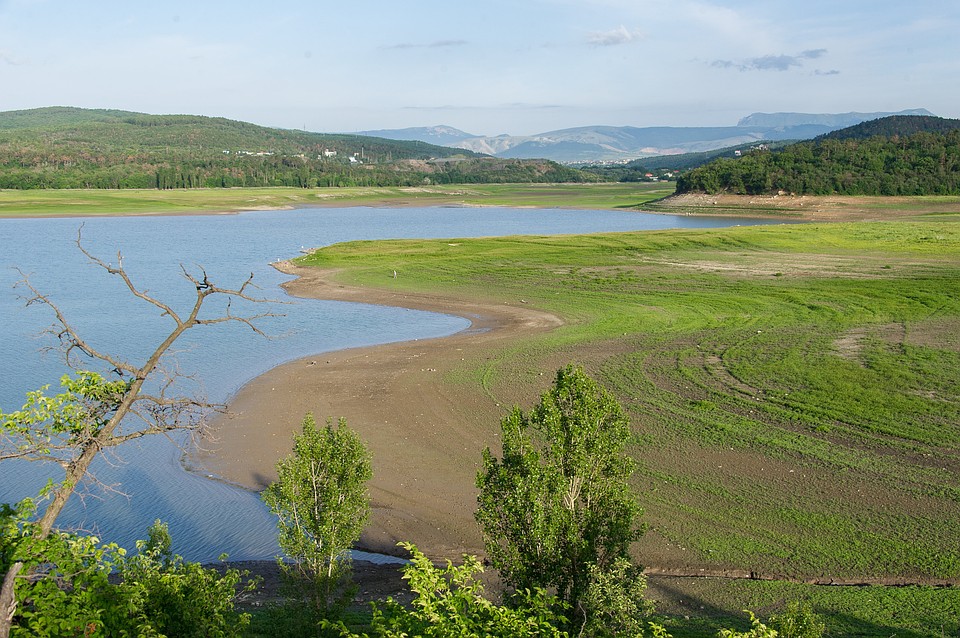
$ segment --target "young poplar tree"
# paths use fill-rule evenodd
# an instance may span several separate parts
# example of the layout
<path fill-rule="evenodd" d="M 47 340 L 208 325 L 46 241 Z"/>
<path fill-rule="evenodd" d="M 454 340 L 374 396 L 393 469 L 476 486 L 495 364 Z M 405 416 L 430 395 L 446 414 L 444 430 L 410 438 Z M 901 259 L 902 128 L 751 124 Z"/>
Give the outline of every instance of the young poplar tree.
<path fill-rule="evenodd" d="M 578 367 L 568 366 L 559 370 L 553 386 L 527 415 L 517 408 L 501 421 L 502 458 L 496 458 L 488 448 L 483 453 L 483 466 L 476 479 L 479 492 L 476 516 L 484 538 L 487 556 L 505 582 L 518 590 L 541 588 L 555 591 L 558 597 L 569 605 L 572 626 L 577 629 L 602 610 L 591 609 L 587 595 L 597 578 L 616 569 L 621 571 L 630 546 L 643 532 L 636 522 L 642 513 L 627 481 L 635 465 L 622 451 L 630 437 L 629 422 L 618 402 Z"/>
<path fill-rule="evenodd" d="M 335 427 L 331 420 L 323 427 L 318 427 L 312 414 L 307 414 L 302 423 L 302 431 L 294 437 L 294 453 L 277 463 L 278 479 L 263 492 L 263 500 L 278 517 L 280 547 L 293 562 L 278 561 L 283 572 L 321 618 L 335 616 L 352 597 L 350 549 L 359 538 L 369 516 L 369 498 L 365 485 L 372 475 L 370 454 L 359 435 L 347 427 L 345 419 L 340 419 Z"/>

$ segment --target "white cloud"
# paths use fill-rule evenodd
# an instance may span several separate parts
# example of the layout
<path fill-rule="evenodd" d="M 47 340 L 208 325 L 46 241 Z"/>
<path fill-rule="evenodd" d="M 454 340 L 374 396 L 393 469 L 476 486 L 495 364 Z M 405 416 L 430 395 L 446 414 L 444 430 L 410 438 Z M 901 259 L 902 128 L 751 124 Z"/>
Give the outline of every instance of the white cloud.
<path fill-rule="evenodd" d="M 639 30 L 628 30 L 623 24 L 617 28 L 607 31 L 592 32 L 588 34 L 587 39 L 588 44 L 595 46 L 613 46 L 630 43 L 643 37 L 643 33 Z"/>

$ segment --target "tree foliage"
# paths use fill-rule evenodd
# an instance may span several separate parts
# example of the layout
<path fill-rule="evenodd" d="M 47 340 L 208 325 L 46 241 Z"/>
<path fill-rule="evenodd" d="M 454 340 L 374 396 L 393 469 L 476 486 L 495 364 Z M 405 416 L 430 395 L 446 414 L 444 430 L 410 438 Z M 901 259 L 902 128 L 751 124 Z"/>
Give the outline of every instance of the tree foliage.
<path fill-rule="evenodd" d="M 65 533 L 56 533 L 40 536 L 37 524 L 31 521 L 36 509 L 34 501 L 26 499 L 13 508 L 6 504 L 0 506 L 0 567 L 6 575 L 14 565 L 22 565 L 18 578 L 7 583 L 18 604 L 13 607 L 8 621 L 12 627 L 9 635 L 16 637 L 96 635 L 101 632 L 112 599 L 108 577 L 112 569 L 122 558 L 122 550 L 115 545 L 100 546 L 97 537 L 83 537 Z"/>
<path fill-rule="evenodd" d="M 131 625 L 130 635 L 162 635 L 186 638 L 230 638 L 242 635 L 250 620 L 250 615 L 236 611 L 236 603 L 256 588 L 256 580 L 244 580 L 246 574 L 236 569 L 225 569 L 222 573 L 216 569 L 185 561 L 171 550 L 172 540 L 166 525 L 157 520 L 148 531 L 148 540 L 137 541 L 138 554 L 121 562 L 119 572 L 122 579 L 114 596 L 121 605 L 122 616 L 113 620 L 121 627 L 125 621 Z"/>
<path fill-rule="evenodd" d="M 440 637 L 457 636 L 472 638 L 495 637 L 499 638 L 556 637 L 567 636 L 556 627 L 563 620 L 555 613 L 556 603 L 541 590 L 525 591 L 509 606 L 496 605 L 485 598 L 483 584 L 476 578 L 484 569 L 475 556 L 464 556 L 463 565 L 456 566 L 447 561 L 446 568 L 438 568 L 412 544 L 401 543 L 412 555 L 410 562 L 404 569 L 404 578 L 415 597 L 409 606 L 400 604 L 391 598 L 381 604 L 375 604 L 372 628 L 375 636 L 386 638 L 402 638 L 408 636 Z"/>
<path fill-rule="evenodd" d="M 735 159 L 720 159 L 690 171 L 679 177 L 677 193 L 696 192 L 758 195 L 782 192 L 813 195 L 960 195 L 960 129 L 944 133 L 920 132 L 909 135 L 876 136 L 865 139 L 851 138 L 826 138 L 795 144 L 778 151 L 754 151 Z"/>
<path fill-rule="evenodd" d="M 17 599 L 10 635 L 17 638 L 31 636 L 159 636 L 230 638 L 240 636 L 249 621 L 249 615 L 236 611 L 236 601 L 255 587 L 254 581 L 244 579 L 245 574 L 230 568 L 222 574 L 215 569 L 184 561 L 170 551 L 171 540 L 167 528 L 158 521 L 150 530 L 148 541 L 137 541 L 139 553 L 131 558 L 116 544 L 101 545 L 97 537 L 58 532 L 40 536 L 37 524 L 29 520 L 37 507 L 29 498 L 12 508 L 4 504 L 0 510 L 0 565 L 5 571 L 16 562 L 26 566 L 15 590 Z"/>
<path fill-rule="evenodd" d="M 279 562 L 281 569 L 300 590 L 317 614 L 322 617 L 333 615 L 352 597 L 349 581 L 351 566 L 349 550 L 359 538 L 369 516 L 369 499 L 365 485 L 372 475 L 370 454 L 360 437 L 341 419 L 336 426 L 330 421 L 322 428 L 318 427 L 311 413 L 303 419 L 301 433 L 295 435 L 293 453 L 277 463 L 278 479 L 263 492 L 263 499 L 278 518 L 280 546 L 293 563 Z"/>
<path fill-rule="evenodd" d="M 502 457 L 498 460 L 488 448 L 483 455 L 483 465 L 476 483 L 480 491 L 476 516 L 484 538 L 487 555 L 505 582 L 519 590 L 542 588 L 556 590 L 558 597 L 570 606 L 573 626 L 577 628 L 602 611 L 590 607 L 598 597 L 587 597 L 587 592 L 621 560 L 629 560 L 628 549 L 643 531 L 636 523 L 641 511 L 627 482 L 634 464 L 622 451 L 630 436 L 627 418 L 618 402 L 578 367 L 568 366 L 559 370 L 553 386 L 527 415 L 517 408 L 501 421 Z"/>

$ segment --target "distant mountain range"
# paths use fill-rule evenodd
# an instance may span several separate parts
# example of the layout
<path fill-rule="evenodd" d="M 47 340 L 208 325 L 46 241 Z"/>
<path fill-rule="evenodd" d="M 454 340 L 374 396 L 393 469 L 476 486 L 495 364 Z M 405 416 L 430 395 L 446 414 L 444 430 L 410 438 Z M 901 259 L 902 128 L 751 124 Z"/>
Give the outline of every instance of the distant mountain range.
<path fill-rule="evenodd" d="M 435 145 L 458 148 L 458 144 L 467 140 L 478 137 L 455 128 L 443 125 L 431 127 L 414 127 L 408 128 L 361 131 L 354 134 L 400 141 L 419 141 Z"/>
<path fill-rule="evenodd" d="M 736 126 L 722 127 L 629 127 L 593 126 L 565 129 L 528 136 L 501 135 L 494 137 L 475 136 L 449 126 L 425 127 L 390 130 L 364 131 L 356 134 L 399 140 L 415 140 L 437 145 L 465 149 L 502 158 L 541 158 L 567 163 L 611 161 L 625 161 L 644 157 L 708 151 L 757 141 L 804 140 L 867 121 L 894 115 L 934 115 L 924 108 L 894 112 L 826 114 L 783 113 L 755 113 L 740 120 Z"/>

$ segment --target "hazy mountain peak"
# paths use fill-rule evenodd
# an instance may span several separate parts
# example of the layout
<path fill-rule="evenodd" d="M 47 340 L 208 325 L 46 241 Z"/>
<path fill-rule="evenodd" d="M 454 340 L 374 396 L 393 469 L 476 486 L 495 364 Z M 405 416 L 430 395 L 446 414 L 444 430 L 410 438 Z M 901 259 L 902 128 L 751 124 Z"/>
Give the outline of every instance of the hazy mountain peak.
<path fill-rule="evenodd" d="M 475 138 L 477 136 L 446 125 L 427 127 L 411 127 L 400 129 L 386 129 L 361 131 L 354 134 L 395 140 L 420 141 L 443 146 L 451 146 L 465 139 Z"/>
<path fill-rule="evenodd" d="M 892 113 L 847 113 L 837 114 L 777 113 L 754 113 L 740 120 L 736 126 L 695 127 L 654 126 L 650 127 L 596 125 L 557 130 L 522 136 L 503 134 L 495 136 L 474 136 L 450 126 L 419 127 L 394 130 L 375 130 L 358 133 L 395 140 L 415 140 L 507 158 L 525 159 L 540 158 L 563 162 L 622 161 L 652 156 L 707 151 L 765 140 L 769 141 L 810 139 L 826 133 L 890 115 L 932 115 L 925 109 L 913 109 Z"/>
<path fill-rule="evenodd" d="M 914 115 L 933 116 L 928 110 L 920 108 L 893 112 L 879 112 L 867 113 L 851 112 L 839 114 L 815 114 L 791 112 L 763 113 L 755 113 L 743 118 L 738 122 L 738 126 L 745 127 L 785 127 L 815 125 L 836 128 L 842 128 L 855 125 L 862 122 L 894 115 Z"/>

